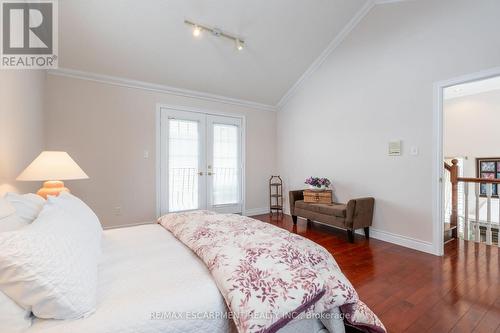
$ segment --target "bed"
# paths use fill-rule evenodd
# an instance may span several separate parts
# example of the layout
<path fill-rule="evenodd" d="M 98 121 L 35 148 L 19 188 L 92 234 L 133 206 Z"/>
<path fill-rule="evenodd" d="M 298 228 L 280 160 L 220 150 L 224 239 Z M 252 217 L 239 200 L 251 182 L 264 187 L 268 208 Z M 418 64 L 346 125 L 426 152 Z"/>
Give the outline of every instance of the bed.
<path fill-rule="evenodd" d="M 103 253 L 98 272 L 97 308 L 95 313 L 85 318 L 76 320 L 62 320 L 34 319 L 33 324 L 26 333 L 60 333 L 64 332 L 79 333 L 115 333 L 138 332 L 142 333 L 191 332 L 237 332 L 233 321 L 223 316 L 227 309 L 224 301 L 207 268 L 194 253 L 160 225 L 156 224 L 105 230 L 103 235 L 102 248 Z M 317 333 L 335 332 L 341 333 L 345 331 L 343 320 L 333 317 L 323 323 L 318 319 L 308 319 L 294 320 L 279 331 L 285 333 Z"/>
<path fill-rule="evenodd" d="M 368 333 L 386 333 L 386 329 L 375 314 L 362 301 L 329 252 L 310 240 L 267 223 L 243 216 L 202 210 L 166 214 L 158 219 L 158 223 L 103 231 L 97 216 L 83 201 L 65 191 L 56 197 L 52 196 L 45 201 L 33 194 L 8 196 L 0 207 L 0 256 L 0 331 L 12 333 L 61 333 L 176 332 L 305 333 L 345 332 L 347 325 Z M 5 227 L 16 229 L 5 232 Z"/>

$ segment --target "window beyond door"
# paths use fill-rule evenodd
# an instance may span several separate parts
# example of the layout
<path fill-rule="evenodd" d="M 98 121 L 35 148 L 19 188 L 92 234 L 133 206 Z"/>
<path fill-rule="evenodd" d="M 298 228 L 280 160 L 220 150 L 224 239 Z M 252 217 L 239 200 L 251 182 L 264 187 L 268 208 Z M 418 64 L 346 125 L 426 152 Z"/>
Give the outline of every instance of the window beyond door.
<path fill-rule="evenodd" d="M 198 129 L 199 123 L 196 121 L 187 120 L 169 119 L 168 153 L 169 175 L 169 210 L 172 212 L 197 209 L 199 207 L 198 202 L 198 192 L 199 188 L 198 179 L 199 151 L 199 134 Z"/>
<path fill-rule="evenodd" d="M 239 202 L 239 162 L 238 150 L 239 142 L 238 137 L 239 129 L 236 125 L 214 124 L 213 129 L 213 205 L 235 204 Z"/>

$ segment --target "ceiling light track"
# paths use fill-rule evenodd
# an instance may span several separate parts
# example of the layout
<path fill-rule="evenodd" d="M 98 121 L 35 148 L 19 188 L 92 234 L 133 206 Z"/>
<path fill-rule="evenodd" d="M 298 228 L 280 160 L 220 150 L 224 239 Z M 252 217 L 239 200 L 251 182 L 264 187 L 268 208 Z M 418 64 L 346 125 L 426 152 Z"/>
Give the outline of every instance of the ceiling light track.
<path fill-rule="evenodd" d="M 193 37 L 200 37 L 203 31 L 208 31 L 213 35 L 217 37 L 223 37 L 230 40 L 234 42 L 236 49 L 240 51 L 244 49 L 245 45 L 245 41 L 239 37 L 225 32 L 215 27 L 211 27 L 193 22 L 189 20 L 185 20 L 184 23 L 192 27 L 193 29 Z"/>

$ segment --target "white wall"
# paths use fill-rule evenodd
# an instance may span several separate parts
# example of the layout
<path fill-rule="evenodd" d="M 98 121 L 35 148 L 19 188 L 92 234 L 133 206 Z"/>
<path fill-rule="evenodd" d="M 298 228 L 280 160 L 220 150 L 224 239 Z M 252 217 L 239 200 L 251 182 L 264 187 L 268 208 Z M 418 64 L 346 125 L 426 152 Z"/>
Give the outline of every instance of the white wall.
<path fill-rule="evenodd" d="M 444 130 L 444 154 L 448 157 L 464 157 L 463 173 L 465 177 L 476 178 L 476 158 L 487 157 L 500 157 L 500 133 L 499 129 L 500 119 L 500 90 L 456 98 L 445 101 L 443 122 Z M 475 220 L 475 198 L 473 185 L 469 185 L 469 217 Z M 480 198 L 479 218 L 483 221 L 487 221 L 487 198 Z M 492 221 L 496 224 L 499 220 L 498 212 L 499 206 L 499 201 L 493 197 L 492 204 Z M 459 203 L 459 215 L 464 214 L 460 210 L 464 206 Z M 449 192 L 449 200 L 451 200 L 451 192 Z"/>
<path fill-rule="evenodd" d="M 18 192 L 34 192 L 40 187 L 40 183 L 28 182 L 18 182 L 14 180 L 21 172 L 43 149 L 44 144 L 43 127 L 43 102 L 45 75 L 45 71 L 4 70 L 0 70 L 0 196 L 9 191 Z"/>
<path fill-rule="evenodd" d="M 500 2 L 496 0 L 418 0 L 376 6 L 304 84 L 295 96 L 278 114 L 278 170 L 284 177 L 288 189 L 302 188 L 304 179 L 309 175 L 325 176 L 332 179 L 338 201 L 368 195 L 376 198 L 374 224 L 375 234 L 386 239 L 398 240 L 408 246 L 430 251 L 433 237 L 432 219 L 433 199 L 432 177 L 433 169 L 433 83 L 465 74 L 500 66 L 500 45 L 498 41 Z M 387 157 L 387 142 L 394 139 L 403 139 L 403 155 L 399 157 Z M 419 146 L 419 156 L 411 156 L 408 149 L 412 146 Z"/>
<path fill-rule="evenodd" d="M 155 176 L 156 169 L 155 150 L 156 130 L 156 103 L 178 106 L 187 106 L 214 112 L 224 112 L 246 116 L 246 209 L 256 211 L 268 208 L 268 178 L 275 170 L 275 141 L 276 113 L 220 103 L 211 102 L 165 94 L 52 75 L 47 75 L 46 126 L 47 148 L 53 150 L 66 150 L 71 155 L 89 176 L 90 180 L 67 182 L 69 188 L 90 205 L 96 212 L 104 226 L 112 226 L 154 221 L 156 213 L 156 200 Z M 121 216 L 115 215 L 114 208 L 118 206 L 122 208 Z M 149 150 L 150 159 L 143 159 L 143 150 Z"/>
<path fill-rule="evenodd" d="M 452 99 L 445 102 L 444 107 L 444 154 L 448 157 L 468 157 L 464 162 L 464 176 L 469 177 L 476 177 L 476 158 L 487 157 L 500 157 L 500 90 Z"/>

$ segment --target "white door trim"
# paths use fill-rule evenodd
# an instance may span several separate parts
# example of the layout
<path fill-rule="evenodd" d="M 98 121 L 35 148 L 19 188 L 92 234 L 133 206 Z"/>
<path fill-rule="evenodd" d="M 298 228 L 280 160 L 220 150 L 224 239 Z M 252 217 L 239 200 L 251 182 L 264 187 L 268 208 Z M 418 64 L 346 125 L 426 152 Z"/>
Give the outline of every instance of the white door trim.
<path fill-rule="evenodd" d="M 162 137 L 161 122 L 161 113 L 162 109 L 166 109 L 176 111 L 183 111 L 200 113 L 209 115 L 231 117 L 241 119 L 241 152 L 242 174 L 241 190 L 242 210 L 242 215 L 246 215 L 246 118 L 244 115 L 215 111 L 211 111 L 203 109 L 181 106 L 170 105 L 157 102 L 156 107 L 156 178 L 156 216 L 158 219 L 161 215 L 161 203 L 166 197 L 166 193 L 163 193 L 161 184 L 162 184 L 161 174 L 163 169 L 166 168 L 165 161 L 162 161 L 161 154 L 163 146 L 162 142 L 165 142 Z"/>
<path fill-rule="evenodd" d="M 444 152 L 443 151 L 443 95 L 444 89 L 448 87 L 460 84 L 486 79 L 500 75 L 500 66 L 494 68 L 441 81 L 434 83 L 433 129 L 433 142 L 435 143 L 433 157 L 433 179 L 432 183 L 433 191 L 433 250 L 435 255 L 442 256 L 444 252 L 443 227 L 444 216 L 443 212 L 444 206 L 444 198 L 442 184 L 442 180 L 444 176 L 443 169 Z"/>

